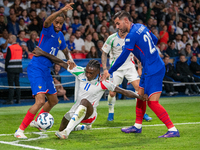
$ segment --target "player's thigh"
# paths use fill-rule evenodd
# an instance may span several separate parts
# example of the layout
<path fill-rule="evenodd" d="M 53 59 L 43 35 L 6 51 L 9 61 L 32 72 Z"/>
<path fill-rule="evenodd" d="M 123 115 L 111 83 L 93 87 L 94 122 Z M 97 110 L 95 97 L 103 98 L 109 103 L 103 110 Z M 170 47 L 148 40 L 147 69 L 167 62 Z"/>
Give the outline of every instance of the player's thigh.
<path fill-rule="evenodd" d="M 113 84 L 118 85 L 119 85 L 123 82 L 124 74 L 122 70 L 118 70 L 114 72 L 112 73 L 114 74 L 110 75 L 109 79 Z"/>
<path fill-rule="evenodd" d="M 55 94 L 51 94 L 47 93 L 46 96 L 49 103 L 54 106 L 55 105 L 57 104 L 59 100 L 58 101 L 57 93 Z"/>
<path fill-rule="evenodd" d="M 40 93 L 36 95 L 35 96 L 35 101 L 36 105 L 42 105 L 42 107 L 45 103 L 45 94 L 44 93 Z"/>
<path fill-rule="evenodd" d="M 140 78 L 135 67 L 130 67 L 132 68 L 129 68 L 125 70 L 124 71 L 124 75 L 125 77 L 128 81 L 130 83 L 137 80 L 140 80 Z"/>
<path fill-rule="evenodd" d="M 145 80 L 144 94 L 147 94 L 149 98 L 149 100 L 156 101 L 158 101 L 161 93 L 162 91 L 162 82 L 165 74 L 165 70 L 164 69 L 166 68 L 164 68 L 162 69 L 155 74 L 146 77 Z"/>

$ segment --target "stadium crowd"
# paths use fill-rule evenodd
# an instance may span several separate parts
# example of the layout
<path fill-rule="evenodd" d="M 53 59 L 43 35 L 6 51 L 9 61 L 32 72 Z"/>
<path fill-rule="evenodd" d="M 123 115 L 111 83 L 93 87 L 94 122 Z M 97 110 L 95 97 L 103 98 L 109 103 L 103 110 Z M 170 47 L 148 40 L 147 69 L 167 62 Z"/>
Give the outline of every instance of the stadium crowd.
<path fill-rule="evenodd" d="M 157 48 L 166 65 L 166 78 L 163 80 L 170 81 L 195 82 L 200 82 L 200 64 L 199 66 L 200 55 L 200 2 L 197 0 L 153 0 L 150 3 L 149 0 L 14 0 L 13 2 L 6 0 L 0 0 L 0 58 L 5 58 L 7 49 L 10 44 L 8 40 L 9 34 L 16 35 L 17 37 L 17 43 L 23 48 L 23 58 L 27 58 L 31 59 L 33 56 L 32 52 L 38 44 L 40 32 L 41 32 L 44 20 L 52 13 L 61 9 L 67 3 L 74 2 L 74 10 L 66 11 L 65 16 L 65 22 L 61 30 L 64 35 L 68 49 L 70 50 L 72 57 L 76 59 L 93 58 L 101 58 L 103 44 L 106 40 L 108 36 L 118 31 L 113 21 L 113 15 L 119 11 L 124 10 L 130 13 L 132 18 L 133 23 L 140 23 L 146 25 L 159 40 Z M 186 88 L 185 93 L 189 95 L 194 94 L 199 94 L 200 92 L 199 86 L 195 85 L 187 85 Z M 169 84 L 165 84 L 165 90 L 170 95 L 175 95 L 176 91 Z M 65 56 L 60 51 L 57 56 L 63 59 Z M 170 68 L 173 72 L 169 73 Z"/>

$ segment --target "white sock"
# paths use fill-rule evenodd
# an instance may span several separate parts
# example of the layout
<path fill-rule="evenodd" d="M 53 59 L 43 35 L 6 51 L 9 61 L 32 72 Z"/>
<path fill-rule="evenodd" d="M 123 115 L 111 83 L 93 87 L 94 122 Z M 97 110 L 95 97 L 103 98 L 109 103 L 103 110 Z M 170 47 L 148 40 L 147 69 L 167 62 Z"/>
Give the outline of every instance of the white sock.
<path fill-rule="evenodd" d="M 109 94 L 108 96 L 108 101 L 109 109 L 109 113 L 114 113 L 114 106 L 116 101 L 116 97 L 114 96 L 115 97 L 111 97 Z"/>
<path fill-rule="evenodd" d="M 79 106 L 70 120 L 65 130 L 67 130 L 67 137 L 70 133 L 75 127 L 77 125 L 83 120 L 86 114 L 87 109 L 88 108 L 82 105 L 79 105 Z"/>
<path fill-rule="evenodd" d="M 175 126 L 173 127 L 167 130 L 170 131 L 177 131 L 176 127 Z"/>
<path fill-rule="evenodd" d="M 135 123 L 134 126 L 139 129 L 143 128 L 142 127 L 142 124 Z"/>
<path fill-rule="evenodd" d="M 24 132 L 24 130 L 21 130 L 19 127 L 17 131 L 20 132 Z"/>

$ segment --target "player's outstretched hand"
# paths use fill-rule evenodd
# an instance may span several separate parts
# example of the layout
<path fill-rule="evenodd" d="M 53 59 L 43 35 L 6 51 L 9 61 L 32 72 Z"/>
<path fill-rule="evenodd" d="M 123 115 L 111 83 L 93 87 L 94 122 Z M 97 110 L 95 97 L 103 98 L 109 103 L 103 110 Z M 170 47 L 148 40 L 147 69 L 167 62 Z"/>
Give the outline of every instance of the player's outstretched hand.
<path fill-rule="evenodd" d="M 144 101 L 148 101 L 148 96 L 149 95 L 145 94 L 142 96 L 143 100 Z"/>
<path fill-rule="evenodd" d="M 34 50 L 32 52 L 34 56 L 42 56 L 43 54 L 43 50 L 37 46 L 36 46 Z"/>
<path fill-rule="evenodd" d="M 68 3 L 70 4 L 66 4 L 65 7 L 64 7 L 60 10 L 63 12 L 64 11 L 73 10 L 72 5 L 74 5 L 74 3 Z"/>
<path fill-rule="evenodd" d="M 101 78 L 101 81 L 103 81 L 107 79 L 110 75 L 108 72 L 108 70 L 104 70 L 104 72 Z"/>
<path fill-rule="evenodd" d="M 70 70 L 72 70 L 75 66 L 76 68 L 76 64 L 73 62 L 69 60 L 67 61 L 67 65 L 68 65 Z"/>

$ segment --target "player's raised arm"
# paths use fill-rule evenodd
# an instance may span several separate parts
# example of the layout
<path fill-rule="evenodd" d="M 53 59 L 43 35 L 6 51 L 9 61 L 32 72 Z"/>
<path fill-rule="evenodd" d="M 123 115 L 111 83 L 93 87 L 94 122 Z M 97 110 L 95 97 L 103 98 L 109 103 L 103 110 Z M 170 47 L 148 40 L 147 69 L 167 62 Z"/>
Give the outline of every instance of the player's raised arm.
<path fill-rule="evenodd" d="M 65 62 L 62 60 L 53 55 L 50 54 L 42 50 L 41 48 L 37 47 L 36 47 L 32 53 L 35 55 L 33 56 L 42 56 L 46 57 L 55 63 L 66 69 L 68 68 L 68 64 L 70 63 Z"/>
<path fill-rule="evenodd" d="M 71 7 L 74 3 L 70 3 L 68 4 L 64 7 L 58 11 L 50 15 L 44 22 L 43 26 L 46 28 L 50 27 L 52 23 L 56 18 L 58 16 L 63 12 L 66 11 L 74 9 Z"/>
<path fill-rule="evenodd" d="M 122 94 L 127 97 L 132 98 L 138 98 L 144 101 L 147 101 L 148 100 L 148 96 L 146 95 L 142 95 L 144 96 L 139 95 L 136 93 L 130 90 L 126 90 L 121 88 L 117 86 L 116 87 L 114 91 L 118 93 Z"/>

